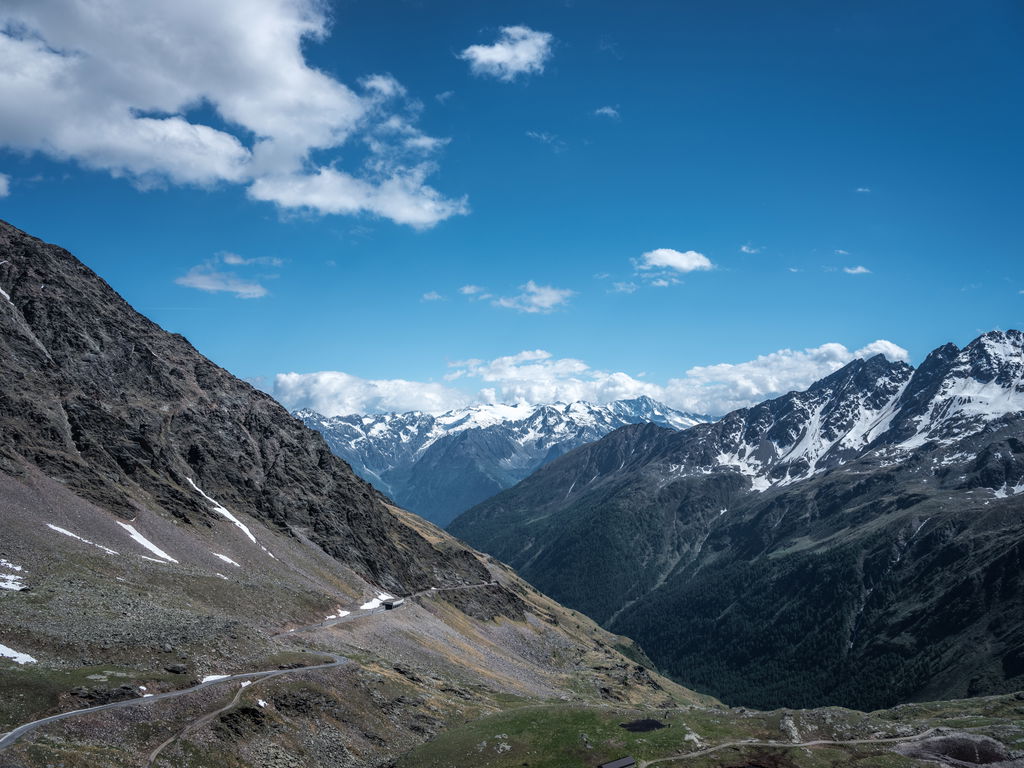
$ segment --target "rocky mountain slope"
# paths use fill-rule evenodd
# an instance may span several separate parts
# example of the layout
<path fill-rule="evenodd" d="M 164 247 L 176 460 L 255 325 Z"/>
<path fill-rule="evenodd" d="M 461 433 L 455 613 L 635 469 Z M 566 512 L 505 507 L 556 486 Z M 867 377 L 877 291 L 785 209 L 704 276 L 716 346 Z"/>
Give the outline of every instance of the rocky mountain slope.
<path fill-rule="evenodd" d="M 871 708 L 913 699 L 962 696 L 1013 690 L 1024 678 L 1024 334 L 1011 331 L 986 333 L 961 350 L 950 343 L 932 352 L 917 369 L 883 359 L 858 360 L 807 388 L 678 433 L 649 425 L 626 427 L 554 461 L 518 485 L 466 513 L 449 526 L 461 538 L 509 563 L 535 585 L 613 629 L 635 637 L 663 671 L 731 702 L 757 706 L 838 704 Z"/>
<path fill-rule="evenodd" d="M 710 420 L 706 417 L 678 411 L 644 396 L 601 405 L 579 402 L 544 405 L 482 405 L 451 411 L 439 416 L 418 412 L 326 417 L 307 409 L 295 413 L 306 425 L 322 433 L 334 453 L 348 461 L 356 472 L 404 507 L 440 525 L 445 525 L 461 512 L 525 478 L 541 466 L 576 447 L 595 440 L 622 426 L 648 422 L 679 430 Z"/>
<path fill-rule="evenodd" d="M 518 703 L 573 701 L 601 706 L 614 702 L 653 707 L 710 702 L 650 672 L 640 650 L 536 592 L 503 566 L 387 501 L 276 402 L 208 361 L 182 337 L 167 333 L 138 313 L 72 255 L 0 222 L 0 515 L 0 732 L 48 714 L 122 701 L 127 705 L 46 724 L 10 744 L 0 734 L 0 765 L 379 766 L 452 726 Z M 374 614 L 383 593 L 411 596 L 401 609 Z M 271 678 L 218 681 L 220 675 L 279 669 Z M 160 698 L 159 694 L 189 689 L 186 695 Z"/>

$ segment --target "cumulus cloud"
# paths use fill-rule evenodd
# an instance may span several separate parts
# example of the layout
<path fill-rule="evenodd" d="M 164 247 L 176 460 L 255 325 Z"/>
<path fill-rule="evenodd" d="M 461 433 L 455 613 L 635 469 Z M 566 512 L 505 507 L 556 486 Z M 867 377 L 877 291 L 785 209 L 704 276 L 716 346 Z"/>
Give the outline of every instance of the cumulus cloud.
<path fill-rule="evenodd" d="M 369 380 L 341 372 L 327 371 L 307 374 L 291 373 L 277 374 L 274 384 L 274 397 L 291 410 L 299 408 L 311 408 L 327 416 L 392 412 L 421 411 L 440 413 L 469 404 L 473 399 L 459 390 L 438 383 L 408 381 L 399 379 L 383 380 Z"/>
<path fill-rule="evenodd" d="M 872 189 L 865 187 L 858 187 L 857 189 L 856 187 L 856 192 L 861 193 L 870 193 Z"/>
<path fill-rule="evenodd" d="M 466 199 L 450 200 L 422 182 L 429 169 L 424 165 L 396 174 L 377 183 L 358 178 L 334 168 L 320 168 L 312 173 L 269 176 L 255 180 L 248 190 L 253 199 L 274 202 L 284 208 L 306 210 L 324 214 L 350 215 L 364 213 L 391 219 L 397 223 L 410 225 L 416 228 L 427 228 L 451 216 L 469 213 Z"/>
<path fill-rule="evenodd" d="M 628 282 L 617 282 L 613 283 L 611 292 L 632 294 L 638 290 L 638 285 L 635 283 L 630 281 Z"/>
<path fill-rule="evenodd" d="M 783 349 L 742 363 L 699 366 L 688 369 L 683 377 L 672 379 L 666 384 L 664 398 L 666 403 L 697 412 L 719 414 L 750 405 L 790 391 L 804 389 L 815 381 L 837 370 L 857 358 L 867 358 L 882 353 L 892 360 L 907 360 L 909 355 L 906 350 L 888 341 L 879 340 L 852 352 L 840 343 L 827 343 L 817 347 L 800 350 Z"/>
<path fill-rule="evenodd" d="M 756 254 L 763 250 L 759 247 L 753 247 L 750 243 L 740 246 L 740 252 L 747 254 Z"/>
<path fill-rule="evenodd" d="M 609 106 L 606 105 L 599 108 L 594 111 L 594 115 L 608 117 L 614 119 L 620 119 L 620 113 L 617 107 Z"/>
<path fill-rule="evenodd" d="M 566 304 L 575 293 L 573 290 L 556 288 L 549 285 L 539 285 L 531 280 L 520 286 L 520 294 L 510 297 L 500 297 L 494 300 L 494 305 L 513 309 L 526 313 L 549 313 Z"/>
<path fill-rule="evenodd" d="M 101 5 L 87 0 L 10 0 L 0 10 L 0 146 L 39 153 L 132 180 L 137 186 L 244 184 L 251 197 L 288 209 L 305 209 L 321 214 L 364 213 L 423 228 L 468 210 L 464 200 L 449 200 L 424 182 L 435 166 L 423 157 L 445 143 L 425 136 L 411 125 L 417 109 L 400 84 L 389 75 L 368 75 L 355 90 L 307 63 L 302 47 L 327 37 L 329 21 L 320 0 L 220 0 L 216 2 L 137 3 L 132 0 L 105 0 Z M 355 137 L 366 138 L 372 159 L 363 167 L 340 170 L 325 152 L 337 150 Z M 207 125 L 197 113 L 199 106 L 216 115 Z M 396 115 L 406 127 L 396 132 Z"/>
<path fill-rule="evenodd" d="M 848 274 L 855 275 L 866 274 L 870 274 L 871 270 L 861 265 L 850 267 L 848 266 L 843 268 L 843 271 Z"/>
<path fill-rule="evenodd" d="M 907 350 L 887 340 L 877 340 L 853 352 L 853 357 L 867 359 L 880 354 L 892 361 L 896 361 L 909 362 L 909 354 Z"/>
<path fill-rule="evenodd" d="M 646 395 L 683 410 L 718 415 L 805 387 L 856 359 L 882 354 L 893 361 L 908 359 L 908 351 L 891 342 L 880 339 L 852 352 L 842 344 L 832 343 L 801 350 L 784 349 L 743 362 L 694 367 L 663 385 L 641 380 L 644 375 L 596 369 L 576 358 L 557 358 L 545 350 L 528 350 L 490 360 L 472 359 L 450 363 L 445 379 L 448 384 L 399 380 L 370 381 L 339 372 L 278 375 L 274 393 L 288 408 L 309 407 L 329 415 L 410 410 L 421 410 L 438 413 L 472 403 L 541 403 L 583 401 L 598 403 Z M 465 389 L 451 385 L 459 381 Z"/>
<path fill-rule="evenodd" d="M 537 31 L 525 26 L 510 26 L 501 28 L 497 41 L 490 45 L 470 45 L 459 54 L 459 58 L 469 62 L 471 71 L 477 75 L 491 76 L 506 82 L 510 82 L 520 75 L 543 73 L 545 64 L 552 55 L 553 36 L 549 33 Z"/>
<path fill-rule="evenodd" d="M 464 295 L 474 295 L 482 293 L 486 290 L 484 287 L 470 284 L 463 286 L 459 288 L 459 292 Z"/>
<path fill-rule="evenodd" d="M 443 300 L 444 297 L 439 293 L 435 291 L 430 291 L 423 294 L 421 299 L 424 301 L 436 301 Z"/>
<path fill-rule="evenodd" d="M 650 270 L 660 268 L 670 269 L 682 273 L 703 270 L 711 270 L 714 266 L 710 260 L 703 254 L 692 250 L 682 252 L 669 248 L 660 248 L 642 254 L 636 265 L 638 270 Z"/>

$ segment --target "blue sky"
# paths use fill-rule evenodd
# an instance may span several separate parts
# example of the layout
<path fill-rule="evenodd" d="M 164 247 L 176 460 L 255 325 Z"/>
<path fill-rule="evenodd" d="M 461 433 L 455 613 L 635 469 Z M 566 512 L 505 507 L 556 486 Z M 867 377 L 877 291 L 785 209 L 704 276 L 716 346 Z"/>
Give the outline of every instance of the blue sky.
<path fill-rule="evenodd" d="M 964 344 L 983 330 L 1024 326 L 1023 191 L 1024 9 L 1016 2 L 542 2 L 340 2 L 322 8 L 305 0 L 181 4 L 176 10 L 141 11 L 128 3 L 100 27 L 89 21 L 89 2 L 16 1 L 0 12 L 0 175 L 0 218 L 73 251 L 147 316 L 188 338 L 214 362 L 273 391 L 276 374 L 298 372 L 277 391 L 289 406 L 315 404 L 327 410 L 450 406 L 481 399 L 600 399 L 644 392 L 684 407 L 718 411 L 811 381 L 880 339 L 907 350 L 911 363 L 945 340 Z M 63 66 L 74 86 L 49 76 Z"/>

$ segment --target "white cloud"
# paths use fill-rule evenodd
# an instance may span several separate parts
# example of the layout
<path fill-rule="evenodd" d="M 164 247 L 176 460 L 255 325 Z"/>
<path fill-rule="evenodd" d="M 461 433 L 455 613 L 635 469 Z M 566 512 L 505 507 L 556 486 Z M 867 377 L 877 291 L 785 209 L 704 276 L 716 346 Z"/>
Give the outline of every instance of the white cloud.
<path fill-rule="evenodd" d="M 598 370 L 575 358 L 556 358 L 545 350 L 529 350 L 487 361 L 475 358 L 451 363 L 445 381 L 468 384 L 467 390 L 432 382 L 412 382 L 404 380 L 368 380 L 338 372 L 278 375 L 274 395 L 289 408 L 310 407 L 328 415 L 410 410 L 422 410 L 436 413 L 474 403 L 545 403 L 583 400 L 598 403 L 645 395 L 680 409 L 717 415 L 795 390 L 801 390 L 853 360 L 884 353 L 890 360 L 907 360 L 907 351 L 891 342 L 880 339 L 852 352 L 842 344 L 830 343 L 803 350 L 784 349 L 740 363 L 697 366 L 662 385 L 640 380 L 645 375 Z"/>
<path fill-rule="evenodd" d="M 423 294 L 421 299 L 424 301 L 436 301 L 443 300 L 444 297 L 439 293 L 435 291 L 430 291 Z"/>
<path fill-rule="evenodd" d="M 740 246 L 740 252 L 747 254 L 756 254 L 763 250 L 759 247 L 754 247 L 748 243 Z"/>
<path fill-rule="evenodd" d="M 869 358 L 879 354 L 884 356 L 891 361 L 900 361 L 907 362 L 909 359 L 909 354 L 907 350 L 887 340 L 877 340 L 853 352 L 854 358 Z"/>
<path fill-rule="evenodd" d="M 855 192 L 862 193 L 870 193 L 872 189 L 865 187 L 858 187 Z"/>
<path fill-rule="evenodd" d="M 879 340 L 853 352 L 840 343 L 827 343 L 818 347 L 801 350 L 783 349 L 742 363 L 699 366 L 689 369 L 683 377 L 670 380 L 664 388 L 664 402 L 688 410 L 718 414 L 748 406 L 792 390 L 804 389 L 815 381 L 839 369 L 854 359 L 870 357 L 881 353 L 893 360 L 907 360 L 909 355 L 905 349 L 885 340 Z"/>
<path fill-rule="evenodd" d="M 252 185 L 248 192 L 253 199 L 274 202 L 285 208 L 308 210 L 323 214 L 355 214 L 366 213 L 418 228 L 428 228 L 449 217 L 468 213 L 468 204 L 465 199 L 450 200 L 423 183 L 429 167 L 420 166 L 395 175 L 378 183 L 369 182 L 333 168 L 321 168 L 311 173 L 259 178 Z"/>
<path fill-rule="evenodd" d="M 630 294 L 635 292 L 639 289 L 637 283 L 631 282 L 617 282 L 613 283 L 611 292 L 624 293 Z"/>
<path fill-rule="evenodd" d="M 224 252 L 219 254 L 222 261 L 226 264 L 235 266 L 254 265 L 264 265 L 268 266 L 279 267 L 283 265 L 283 260 L 275 257 L 258 257 L 246 258 L 231 252 Z"/>
<path fill-rule="evenodd" d="M 526 136 L 540 143 L 548 145 L 555 152 L 562 152 L 566 147 L 566 143 L 559 137 L 555 134 L 542 131 L 534 131 L 530 130 L 525 132 Z"/>
<path fill-rule="evenodd" d="M 407 122 L 416 116 L 416 104 L 405 99 L 405 89 L 389 75 L 369 75 L 356 91 L 306 63 L 303 46 L 326 38 L 330 24 L 321 0 L 183 0 L 173 3 L 141 3 L 130 0 L 66 0 L 10 0 L 0 11 L 0 146 L 39 153 L 132 180 L 139 187 L 170 183 L 192 185 L 243 184 L 254 199 L 322 213 L 368 213 L 422 228 L 467 211 L 465 200 L 448 200 L 423 181 L 434 168 L 422 155 L 443 145 L 444 140 L 430 140 L 410 125 L 399 135 L 385 127 L 397 113 Z M 374 162 L 343 173 L 322 153 L 338 149 L 355 137 L 374 138 Z M 202 124 L 195 111 L 200 106 L 216 115 L 214 124 Z M 314 152 L 326 165 L 310 165 Z"/>
<path fill-rule="evenodd" d="M 834 252 L 837 255 L 849 255 L 849 253 L 847 250 L 839 249 L 835 249 Z"/>
<path fill-rule="evenodd" d="M 511 26 L 501 28 L 498 40 L 490 45 L 470 45 L 459 54 L 459 58 L 469 62 L 471 70 L 474 74 L 492 76 L 506 82 L 512 81 L 519 75 L 542 73 L 545 64 L 552 54 L 553 36 L 549 33 L 537 31 L 525 26 Z"/>
<path fill-rule="evenodd" d="M 260 298 L 268 294 L 267 289 L 257 281 L 243 277 L 234 268 L 257 265 L 278 267 L 283 265 L 283 260 L 273 257 L 258 257 L 246 258 L 232 252 L 221 252 L 211 259 L 202 264 L 190 268 L 186 274 L 175 279 L 176 284 L 212 293 L 220 292 L 233 293 L 236 297 L 245 299 Z"/>
<path fill-rule="evenodd" d="M 307 374 L 291 373 L 278 374 L 275 378 L 274 395 L 288 409 L 311 408 L 327 416 L 345 415 L 353 413 L 369 413 L 419 411 L 439 413 L 469 404 L 472 398 L 461 391 L 438 383 L 408 381 L 399 379 L 385 380 L 369 380 L 341 372 L 327 371 Z"/>
<path fill-rule="evenodd" d="M 858 266 L 850 267 L 848 266 L 843 268 L 843 271 L 848 274 L 854 275 L 865 274 L 870 274 L 871 270 L 861 265 L 856 265 Z"/>
<path fill-rule="evenodd" d="M 10 177 L 5 174 L 0 174 L 0 198 L 9 196 L 10 191 Z"/>
<path fill-rule="evenodd" d="M 267 289 L 259 283 L 244 279 L 230 273 L 219 271 L 211 265 L 200 265 L 192 267 L 184 276 L 176 278 L 175 283 L 184 286 L 212 293 L 221 292 L 233 293 L 237 298 L 248 299 L 259 298 L 267 295 Z"/>
<path fill-rule="evenodd" d="M 682 252 L 668 248 L 660 248 L 642 254 L 640 261 L 636 263 L 637 269 L 642 270 L 649 270 L 657 268 L 665 268 L 684 273 L 700 270 L 712 270 L 714 265 L 706 256 L 693 250 Z"/>
<path fill-rule="evenodd" d="M 566 304 L 575 293 L 573 290 L 556 288 L 549 285 L 539 285 L 531 280 L 520 286 L 521 293 L 512 297 L 498 297 L 493 303 L 497 306 L 515 309 L 525 313 L 549 313 Z"/>
<path fill-rule="evenodd" d="M 450 90 L 447 90 L 442 92 L 435 95 L 435 99 L 442 104 L 446 103 L 454 94 L 454 91 Z"/>
<path fill-rule="evenodd" d="M 594 115 L 608 117 L 614 119 L 620 119 L 620 113 L 617 106 L 615 107 L 606 105 L 599 108 L 594 111 Z"/>
<path fill-rule="evenodd" d="M 475 295 L 485 291 L 486 289 L 480 286 L 469 284 L 470 285 L 465 285 L 459 288 L 459 292 L 464 295 Z"/>

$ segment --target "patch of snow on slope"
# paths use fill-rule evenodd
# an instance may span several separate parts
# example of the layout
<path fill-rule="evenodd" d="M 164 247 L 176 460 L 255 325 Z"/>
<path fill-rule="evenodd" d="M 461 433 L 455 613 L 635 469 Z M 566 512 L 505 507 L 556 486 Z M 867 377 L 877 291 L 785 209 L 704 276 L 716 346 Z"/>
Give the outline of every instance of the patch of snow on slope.
<path fill-rule="evenodd" d="M 200 489 L 191 478 L 186 478 L 193 488 L 196 491 L 213 506 L 214 510 L 230 521 L 241 530 L 245 533 L 248 538 L 254 543 L 256 543 L 256 539 L 247 526 L 238 519 L 228 510 Z"/>
<path fill-rule="evenodd" d="M 854 427 L 842 441 L 843 446 L 857 449 L 865 446 L 877 437 L 885 433 L 890 427 L 892 422 L 899 412 L 899 403 L 910 381 L 909 377 L 898 389 L 882 409 L 878 411 L 873 421 L 865 422 L 863 429 L 858 425 Z"/>
<path fill-rule="evenodd" d="M 225 555 L 216 552 L 212 552 L 213 555 L 218 558 L 225 562 L 233 565 L 236 567 L 241 567 L 238 563 Z"/>
<path fill-rule="evenodd" d="M 806 460 L 809 466 L 807 474 L 813 474 L 818 460 L 832 447 L 835 441 L 828 441 L 822 434 L 822 413 L 828 402 L 827 400 L 817 404 L 810 409 L 805 422 L 804 431 L 799 441 L 786 453 L 779 458 L 779 463 L 793 462 L 800 459 Z"/>
<path fill-rule="evenodd" d="M 0 569 L 9 573 L 4 573 L 0 572 L 0 589 L 5 589 L 15 591 L 19 591 L 24 587 L 23 578 L 19 573 L 24 570 L 22 566 L 18 566 L 4 559 L 0 558 Z"/>
<path fill-rule="evenodd" d="M 208 675 L 202 678 L 201 683 L 205 683 L 212 682 L 225 679 L 229 677 L 229 675 Z"/>
<path fill-rule="evenodd" d="M 0 643 L 0 657 L 12 659 L 16 663 L 23 665 L 27 663 L 36 663 L 37 660 L 28 654 L 18 652 Z"/>
<path fill-rule="evenodd" d="M 721 453 L 716 456 L 715 460 L 719 466 L 734 467 L 742 474 L 750 478 L 752 485 L 752 490 L 763 491 L 771 487 L 771 482 L 761 474 L 762 470 L 761 463 L 756 459 L 748 460 L 739 456 L 738 451 L 730 454 Z"/>
<path fill-rule="evenodd" d="M 118 552 L 102 545 L 97 544 L 61 527 L 50 524 L 45 524 L 48 528 L 69 537 L 73 538 L 82 542 L 96 547 L 111 555 L 119 555 Z"/>
<path fill-rule="evenodd" d="M 1001 488 L 993 490 L 994 497 L 1001 499 L 1016 495 L 1020 493 L 1024 492 L 1024 483 L 1013 487 L 1008 486 L 1005 482 Z"/>
<path fill-rule="evenodd" d="M 166 553 L 147 539 L 131 525 L 123 522 L 117 521 L 120 526 L 126 530 L 133 539 L 154 554 L 166 561 L 174 563 L 179 562 Z"/>
<path fill-rule="evenodd" d="M 360 610 L 372 610 L 380 606 L 383 600 L 394 598 L 390 594 L 380 592 L 377 597 L 360 606 Z"/>

